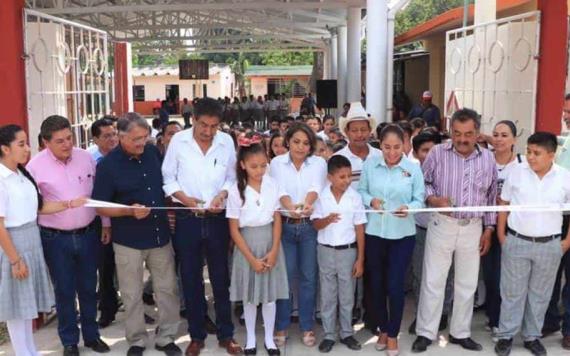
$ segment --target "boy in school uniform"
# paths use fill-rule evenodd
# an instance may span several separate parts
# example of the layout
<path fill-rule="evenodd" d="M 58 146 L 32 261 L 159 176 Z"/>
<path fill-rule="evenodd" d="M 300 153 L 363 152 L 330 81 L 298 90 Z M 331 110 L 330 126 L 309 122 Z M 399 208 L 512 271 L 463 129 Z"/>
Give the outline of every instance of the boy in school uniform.
<path fill-rule="evenodd" d="M 510 354 L 514 335 L 520 330 L 526 348 L 534 355 L 542 356 L 548 354 L 540 341 L 542 327 L 562 255 L 570 248 L 570 238 L 561 241 L 562 211 L 499 212 L 497 230 L 498 238 L 502 246 L 500 291 L 502 300 L 497 343 L 495 349 L 496 355 L 505 356 Z M 544 132 L 536 132 L 527 139 L 527 162 L 515 166 L 505 181 L 500 198 L 502 204 L 517 206 L 535 204 L 554 205 L 568 203 L 570 199 L 570 172 L 554 163 L 557 142 L 556 135 Z"/>
<path fill-rule="evenodd" d="M 319 347 L 320 352 L 330 352 L 335 343 L 337 312 L 338 305 L 340 324 L 340 342 L 353 350 L 360 350 L 362 345 L 353 337 L 352 318 L 352 308 L 354 301 L 356 279 L 362 275 L 364 267 L 364 225 L 367 221 L 361 196 L 351 186 L 352 169 L 350 162 L 346 157 L 338 155 L 330 158 L 328 162 L 328 179 L 330 183 L 320 194 L 311 217 L 314 226 L 318 233 L 318 244 L 317 253 L 319 269 L 321 304 L 321 315 L 324 332 L 324 338 Z"/>

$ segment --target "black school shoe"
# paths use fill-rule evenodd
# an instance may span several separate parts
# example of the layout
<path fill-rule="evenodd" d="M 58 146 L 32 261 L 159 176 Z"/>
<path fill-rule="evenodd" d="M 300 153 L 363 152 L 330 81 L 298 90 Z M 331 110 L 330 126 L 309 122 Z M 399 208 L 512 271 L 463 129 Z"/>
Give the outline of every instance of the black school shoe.
<path fill-rule="evenodd" d="M 414 342 L 412 346 L 412 352 L 414 353 L 418 353 L 425 352 L 430 345 L 433 344 L 431 340 L 423 336 L 418 336 Z"/>
<path fill-rule="evenodd" d="M 474 351 L 480 351 L 483 349 L 482 345 L 476 342 L 472 339 L 470 337 L 466 338 L 456 338 L 451 335 L 449 335 L 449 343 L 454 344 L 456 344 L 467 350 Z"/>
<path fill-rule="evenodd" d="M 350 349 L 356 351 L 361 350 L 362 346 L 361 345 L 353 336 L 350 336 L 343 339 L 340 339 L 340 343 L 345 345 Z"/>
<path fill-rule="evenodd" d="M 512 347 L 513 340 L 511 339 L 499 339 L 494 348 L 495 352 L 498 356 L 507 356 L 510 354 Z"/>
<path fill-rule="evenodd" d="M 100 338 L 98 338 L 98 339 L 84 343 L 85 347 L 92 349 L 94 352 L 101 353 L 105 353 L 110 352 L 110 349 L 108 345 Z"/>
<path fill-rule="evenodd" d="M 538 356 L 543 356 L 547 355 L 547 351 L 546 350 L 542 344 L 538 339 L 536 339 L 532 341 L 525 341 L 524 343 L 524 347 L 530 351 L 533 355 Z"/>
<path fill-rule="evenodd" d="M 335 343 L 335 341 L 327 339 L 324 339 L 319 345 L 318 347 L 319 351 L 323 353 L 327 353 L 331 351 Z"/>
<path fill-rule="evenodd" d="M 182 356 L 182 352 L 181 350 L 176 344 L 172 342 L 162 346 L 156 345 L 155 344 L 155 349 L 163 352 L 168 356 Z"/>

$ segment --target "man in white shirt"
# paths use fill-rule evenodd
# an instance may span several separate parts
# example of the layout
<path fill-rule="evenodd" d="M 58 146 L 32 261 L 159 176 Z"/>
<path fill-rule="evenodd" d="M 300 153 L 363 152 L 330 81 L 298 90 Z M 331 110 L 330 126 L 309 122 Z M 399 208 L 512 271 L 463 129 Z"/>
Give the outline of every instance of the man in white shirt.
<path fill-rule="evenodd" d="M 565 240 L 561 241 L 562 211 L 538 211 L 532 212 L 512 211 L 499 213 L 497 232 L 502 248 L 501 275 L 500 288 L 502 298 L 498 337 L 495 352 L 500 356 L 506 356 L 510 354 L 513 338 L 520 328 L 525 348 L 535 355 L 546 355 L 546 350 L 540 341 L 542 327 L 562 255 L 570 248 L 570 240 L 567 235 Z M 527 162 L 514 167 L 506 179 L 501 192 L 501 203 L 515 206 L 536 204 L 548 206 L 555 206 L 570 202 L 570 172 L 554 163 L 557 142 L 556 135 L 544 132 L 536 132 L 527 139 Z"/>
<path fill-rule="evenodd" d="M 205 328 L 205 311 L 207 307 L 204 297 L 203 262 L 205 254 L 214 296 L 219 345 L 230 354 L 238 354 L 243 351 L 240 345 L 233 340 L 234 329 L 231 318 L 231 305 L 229 299 L 228 247 L 229 243 L 228 222 L 223 211 L 229 189 L 235 180 L 236 154 L 233 141 L 229 135 L 217 130 L 222 117 L 222 106 L 213 98 L 203 98 L 194 106 L 194 126 L 190 129 L 175 134 L 166 153 L 162 167 L 165 193 L 181 206 L 189 207 L 195 210 L 177 210 L 176 219 L 176 232 L 173 240 L 175 251 L 180 262 L 181 275 L 186 304 L 188 321 L 188 330 L 192 340 L 186 351 L 186 355 L 195 356 L 200 354 L 207 334 Z"/>
<path fill-rule="evenodd" d="M 345 117 L 339 117 L 339 128 L 342 134 L 348 138 L 349 144 L 334 154 L 346 157 L 350 161 L 352 168 L 352 180 L 351 187 L 357 190 L 359 182 L 363 164 L 370 157 L 378 157 L 382 155 L 381 151 L 368 144 L 368 141 L 372 132 L 376 127 L 376 122 L 374 118 L 370 118 L 360 102 L 355 102 L 350 104 L 350 109 Z M 358 319 L 360 312 L 359 308 L 362 307 L 367 311 L 363 317 L 366 325 L 377 325 L 371 320 L 375 320 L 373 308 L 367 308 L 369 296 L 364 296 L 364 289 L 368 290 L 370 288 L 364 288 L 363 282 L 366 278 L 367 271 L 365 271 L 363 278 L 358 280 L 357 288 L 356 305 L 357 309 L 353 317 Z"/>

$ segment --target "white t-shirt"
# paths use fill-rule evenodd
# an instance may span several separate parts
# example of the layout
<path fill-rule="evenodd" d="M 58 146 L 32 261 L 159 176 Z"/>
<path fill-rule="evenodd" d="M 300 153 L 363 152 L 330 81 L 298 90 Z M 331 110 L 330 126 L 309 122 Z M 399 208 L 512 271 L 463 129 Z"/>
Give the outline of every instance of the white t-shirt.
<path fill-rule="evenodd" d="M 324 130 L 319 131 L 316 135 L 319 137 L 320 137 L 326 142 L 330 140 L 328 136 L 327 135 Z"/>
<path fill-rule="evenodd" d="M 345 147 L 334 154 L 335 155 L 341 155 L 345 157 L 350 161 L 352 170 L 352 180 L 351 187 L 356 190 L 358 189 L 359 180 L 362 172 L 362 167 L 365 161 L 358 156 L 352 153 L 352 152 L 347 144 Z M 382 152 L 380 150 L 368 145 L 369 153 L 366 159 L 373 157 L 378 157 L 382 156 Z"/>
<path fill-rule="evenodd" d="M 550 170 L 541 180 L 526 162 L 514 165 L 507 177 L 502 188 L 501 199 L 513 205 L 525 205 L 534 204 L 545 205 L 570 203 L 570 172 L 555 163 Z M 508 218 L 508 226 L 519 233 L 527 236 L 538 237 L 560 234 L 562 225 L 562 215 L 561 211 L 549 212 L 542 212 L 538 211 L 526 212 L 511 211 Z"/>
<path fill-rule="evenodd" d="M 279 198 L 279 190 L 276 181 L 268 175 L 264 175 L 262 182 L 260 192 L 259 192 L 247 185 L 244 191 L 245 205 L 241 199 L 237 185 L 237 183 L 230 188 L 227 201 L 226 214 L 226 218 L 239 219 L 239 227 L 252 227 L 263 226 L 273 222 L 273 218 L 274 212 L 280 207 Z"/>
<path fill-rule="evenodd" d="M 505 181 L 510 172 L 518 165 L 522 163 L 526 163 L 526 156 L 517 154 L 514 160 L 505 165 L 496 164 L 497 168 L 497 193 L 500 198 L 501 191 Z"/>
<path fill-rule="evenodd" d="M 4 218 L 4 224 L 6 228 L 22 226 L 37 219 L 38 201 L 37 196 L 37 192 L 32 182 L 19 171 L 15 172 L 11 170 L 2 164 L 0 164 L 0 216 Z"/>
<path fill-rule="evenodd" d="M 335 246 L 350 244 L 356 241 L 355 225 L 359 225 L 367 223 L 366 214 L 362 211 L 365 209 L 361 197 L 350 185 L 342 196 L 339 202 L 337 202 L 331 190 L 331 186 L 327 185 L 323 190 L 315 204 L 313 213 L 311 216 L 311 220 L 324 218 L 333 213 L 340 213 L 340 220 L 336 223 L 332 223 L 325 228 L 318 231 L 318 243 Z"/>

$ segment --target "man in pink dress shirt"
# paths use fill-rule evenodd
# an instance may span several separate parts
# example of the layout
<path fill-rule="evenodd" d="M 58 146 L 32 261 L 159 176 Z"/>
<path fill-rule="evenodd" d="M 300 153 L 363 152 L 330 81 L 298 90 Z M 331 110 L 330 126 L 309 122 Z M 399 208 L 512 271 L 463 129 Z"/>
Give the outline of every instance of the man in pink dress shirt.
<path fill-rule="evenodd" d="M 64 349 L 64 356 L 78 356 L 79 332 L 75 302 L 77 296 L 79 302 L 81 330 L 85 346 L 97 352 L 110 352 L 109 347 L 101 340 L 96 320 L 97 308 L 96 288 L 97 280 L 97 256 L 98 236 L 93 225 L 96 211 L 92 208 L 80 207 L 49 215 L 39 215 L 38 222 L 41 228 L 41 235 L 45 258 L 54 284 L 58 322 L 58 333 Z M 27 168 L 34 178 L 45 201 L 66 201 L 81 197 L 90 197 L 95 175 L 95 162 L 89 153 L 73 146 L 73 136 L 69 121 L 64 117 L 53 115 L 43 121 L 40 133 L 46 149 L 38 154 L 28 163 Z"/>

